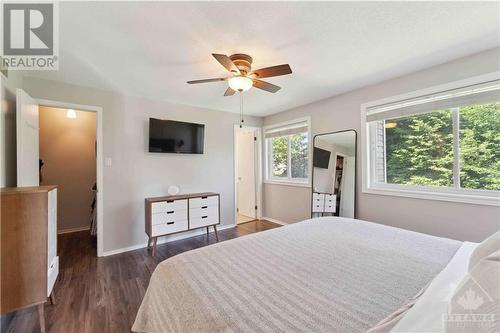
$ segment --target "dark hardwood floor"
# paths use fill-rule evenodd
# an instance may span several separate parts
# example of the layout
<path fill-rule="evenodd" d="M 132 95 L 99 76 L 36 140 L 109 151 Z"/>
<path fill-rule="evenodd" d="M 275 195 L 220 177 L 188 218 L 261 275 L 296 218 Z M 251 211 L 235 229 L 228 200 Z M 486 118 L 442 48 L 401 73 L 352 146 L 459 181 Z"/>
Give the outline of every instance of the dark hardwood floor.
<path fill-rule="evenodd" d="M 47 331 L 52 333 L 115 332 L 129 332 L 149 282 L 150 277 L 157 264 L 170 257 L 183 252 L 215 243 L 215 237 L 212 233 L 164 244 L 158 245 L 156 257 L 152 258 L 146 248 L 102 258 L 96 258 L 96 249 L 87 232 L 58 235 L 58 253 L 60 257 L 60 272 L 55 288 L 56 305 L 45 304 Z M 38 320 L 36 308 L 21 310 L 15 314 L 8 327 L 2 327 L 2 332 L 39 332 Z M 219 231 L 219 240 L 223 241 L 249 234 L 278 227 L 279 225 L 263 220 L 242 223 L 236 227 Z"/>

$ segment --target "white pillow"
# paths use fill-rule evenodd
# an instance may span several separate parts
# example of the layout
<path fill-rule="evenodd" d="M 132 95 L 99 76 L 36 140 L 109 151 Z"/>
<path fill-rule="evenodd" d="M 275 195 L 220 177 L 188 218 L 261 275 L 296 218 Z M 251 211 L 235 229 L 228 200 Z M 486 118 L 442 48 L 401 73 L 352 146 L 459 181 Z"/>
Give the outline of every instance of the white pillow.
<path fill-rule="evenodd" d="M 469 272 L 473 270 L 475 265 L 482 259 L 490 255 L 495 252 L 500 250 L 500 230 L 486 239 L 477 246 L 471 255 L 468 268 Z"/>

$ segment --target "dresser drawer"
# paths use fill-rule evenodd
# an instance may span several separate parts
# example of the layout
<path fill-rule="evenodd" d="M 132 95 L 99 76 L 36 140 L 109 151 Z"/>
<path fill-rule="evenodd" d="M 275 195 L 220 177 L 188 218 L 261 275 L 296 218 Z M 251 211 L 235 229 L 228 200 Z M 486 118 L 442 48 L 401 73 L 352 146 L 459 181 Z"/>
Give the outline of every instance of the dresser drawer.
<path fill-rule="evenodd" d="M 324 210 L 325 204 L 323 200 L 319 201 L 313 201 L 312 206 L 312 212 L 324 212 Z"/>
<path fill-rule="evenodd" d="M 190 218 L 190 226 L 189 224 L 190 229 L 200 228 L 201 227 L 218 224 L 219 220 L 218 211 L 217 214 L 209 215 L 205 215 L 198 217 L 194 217 Z"/>
<path fill-rule="evenodd" d="M 59 257 L 57 256 L 53 258 L 53 259 L 49 265 L 49 267 L 47 273 L 47 297 L 49 297 L 52 291 L 56 281 L 58 275 L 59 269 Z"/>
<path fill-rule="evenodd" d="M 187 210 L 183 209 L 185 210 L 174 210 L 165 212 L 153 213 L 151 217 L 151 220 L 153 225 L 166 223 L 174 221 L 180 221 L 188 219 L 188 217 Z"/>
<path fill-rule="evenodd" d="M 187 208 L 187 201 L 188 200 L 184 199 L 183 200 L 163 201 L 159 202 L 155 202 L 151 204 L 152 213 L 160 213 L 179 210 L 186 210 Z"/>
<path fill-rule="evenodd" d="M 328 212 L 333 213 L 336 211 L 336 203 L 334 202 L 332 203 L 325 203 L 325 205 L 324 212 Z"/>
<path fill-rule="evenodd" d="M 206 196 L 208 197 L 193 198 L 189 199 L 189 207 L 192 208 L 202 207 L 217 206 L 219 205 L 219 197 L 217 196 Z"/>
<path fill-rule="evenodd" d="M 325 195 L 326 194 L 322 193 L 313 192 L 313 202 L 320 201 L 324 201 L 325 199 Z"/>
<path fill-rule="evenodd" d="M 211 216 L 218 215 L 219 206 L 203 206 L 201 207 L 197 207 L 191 208 L 190 206 L 189 214 L 189 218 L 193 218 L 210 215 Z"/>
<path fill-rule="evenodd" d="M 325 194 L 325 203 L 335 203 L 336 199 L 336 195 L 330 194 Z"/>
<path fill-rule="evenodd" d="M 188 230 L 188 223 L 187 219 L 185 220 L 177 221 L 173 221 L 161 224 L 157 224 L 152 226 L 152 232 L 151 237 L 154 237 L 168 234 Z"/>

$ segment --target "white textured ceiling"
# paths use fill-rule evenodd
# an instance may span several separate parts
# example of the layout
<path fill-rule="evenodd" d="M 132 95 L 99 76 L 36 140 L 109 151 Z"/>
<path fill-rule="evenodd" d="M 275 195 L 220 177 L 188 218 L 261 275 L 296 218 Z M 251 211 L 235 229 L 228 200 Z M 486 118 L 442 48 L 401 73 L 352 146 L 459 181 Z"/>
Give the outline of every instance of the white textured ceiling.
<path fill-rule="evenodd" d="M 272 94 L 253 88 L 245 96 L 245 113 L 261 116 L 271 114 L 332 96 L 350 90 L 488 49 L 499 46 L 499 2 L 270 2 L 200 2 L 196 3 L 142 2 L 85 2 L 71 3 L 65 2 L 60 4 L 60 71 L 30 72 L 29 75 L 211 109 L 238 112 L 238 96 L 222 97 L 227 86 L 224 82 L 193 85 L 186 85 L 187 80 L 225 76 L 228 72 L 211 57 L 211 53 L 248 53 L 254 57 L 254 68 L 289 63 L 293 71 L 291 75 L 266 79 L 272 83 L 283 87 L 278 93 Z"/>

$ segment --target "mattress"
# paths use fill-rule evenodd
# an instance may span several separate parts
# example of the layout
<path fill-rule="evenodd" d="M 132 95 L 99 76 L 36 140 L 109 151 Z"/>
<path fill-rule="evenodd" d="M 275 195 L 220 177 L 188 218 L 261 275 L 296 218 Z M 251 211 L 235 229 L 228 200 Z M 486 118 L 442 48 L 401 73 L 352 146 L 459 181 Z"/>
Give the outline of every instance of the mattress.
<path fill-rule="evenodd" d="M 461 245 L 458 241 L 436 237 L 364 221 L 338 217 L 321 217 L 238 238 L 180 254 L 159 264 L 154 272 L 132 329 L 136 332 L 364 332 L 403 305 L 429 283 L 447 264 Z"/>

